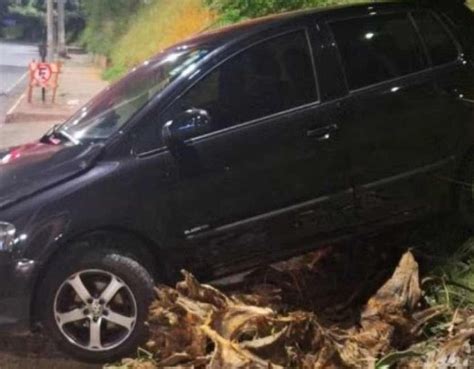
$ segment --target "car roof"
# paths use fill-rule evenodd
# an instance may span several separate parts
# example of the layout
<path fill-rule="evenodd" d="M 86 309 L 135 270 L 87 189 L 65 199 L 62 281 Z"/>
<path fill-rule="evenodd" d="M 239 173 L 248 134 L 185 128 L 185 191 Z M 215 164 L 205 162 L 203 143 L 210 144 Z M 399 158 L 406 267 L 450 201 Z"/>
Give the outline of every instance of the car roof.
<path fill-rule="evenodd" d="M 220 46 L 232 41 L 270 29 L 287 24 L 295 23 L 310 18 L 317 19 L 323 16 L 333 16 L 349 17 L 354 14 L 359 15 L 363 10 L 374 11 L 406 9 L 414 4 L 413 2 L 400 0 L 385 2 L 370 2 L 347 5 L 308 9 L 277 14 L 245 21 L 237 24 L 203 32 L 191 38 L 185 40 L 173 46 L 172 48 L 177 48 L 186 46 L 197 47 L 204 45 Z"/>

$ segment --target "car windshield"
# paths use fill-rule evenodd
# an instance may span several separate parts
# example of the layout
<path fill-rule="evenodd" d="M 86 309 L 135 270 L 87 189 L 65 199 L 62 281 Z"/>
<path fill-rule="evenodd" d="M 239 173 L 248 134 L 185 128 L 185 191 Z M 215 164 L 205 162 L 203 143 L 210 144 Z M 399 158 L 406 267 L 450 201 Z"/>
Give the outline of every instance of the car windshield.
<path fill-rule="evenodd" d="M 126 76 L 118 82 L 107 88 L 56 130 L 72 140 L 77 142 L 105 140 L 127 123 L 133 115 L 141 109 L 149 100 L 162 91 L 174 80 L 181 75 L 191 74 L 194 70 L 197 62 L 208 54 L 209 50 L 205 48 L 179 48 L 165 52 L 135 68 Z"/>

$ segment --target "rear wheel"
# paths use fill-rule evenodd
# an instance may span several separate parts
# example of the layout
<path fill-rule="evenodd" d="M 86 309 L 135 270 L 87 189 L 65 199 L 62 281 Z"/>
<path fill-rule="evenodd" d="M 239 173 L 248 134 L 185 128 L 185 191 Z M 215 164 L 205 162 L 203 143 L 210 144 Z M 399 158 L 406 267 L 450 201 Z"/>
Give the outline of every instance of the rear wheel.
<path fill-rule="evenodd" d="M 146 340 L 147 332 L 145 323 L 153 293 L 153 281 L 148 271 L 137 261 L 116 251 L 91 251 L 76 250 L 78 255 L 61 257 L 52 265 L 43 285 L 43 295 L 47 297 L 42 319 L 46 329 L 62 350 L 80 360 L 96 362 L 114 361 L 132 352 Z"/>

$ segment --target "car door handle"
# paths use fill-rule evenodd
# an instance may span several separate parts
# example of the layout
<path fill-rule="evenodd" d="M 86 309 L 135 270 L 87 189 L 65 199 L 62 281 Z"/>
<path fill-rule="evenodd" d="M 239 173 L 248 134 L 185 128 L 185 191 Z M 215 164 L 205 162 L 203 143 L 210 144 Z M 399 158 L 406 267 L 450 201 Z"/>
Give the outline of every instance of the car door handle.
<path fill-rule="evenodd" d="M 325 141 L 331 138 L 332 134 L 338 130 L 339 128 L 337 124 L 333 124 L 315 129 L 311 129 L 306 132 L 307 137 L 315 138 L 316 140 L 321 141 Z"/>

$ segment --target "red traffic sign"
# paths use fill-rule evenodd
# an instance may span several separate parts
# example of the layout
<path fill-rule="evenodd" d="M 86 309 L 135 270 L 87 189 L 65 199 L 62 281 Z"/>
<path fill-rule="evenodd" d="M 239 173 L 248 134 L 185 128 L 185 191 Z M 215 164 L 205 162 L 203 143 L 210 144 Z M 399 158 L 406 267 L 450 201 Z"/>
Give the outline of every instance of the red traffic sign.
<path fill-rule="evenodd" d="M 55 102 L 56 92 L 57 92 L 59 75 L 61 72 L 61 66 L 62 66 L 60 62 L 52 63 L 39 63 L 33 60 L 33 61 L 29 66 L 29 72 L 30 78 L 28 92 L 28 102 L 32 103 L 33 89 L 36 87 L 53 90 L 53 95 L 52 99 L 53 103 Z"/>
<path fill-rule="evenodd" d="M 52 70 L 50 65 L 46 63 L 39 63 L 37 66 L 36 70 L 34 72 L 34 78 L 37 83 L 41 85 L 45 85 L 48 83 L 52 76 Z"/>

